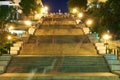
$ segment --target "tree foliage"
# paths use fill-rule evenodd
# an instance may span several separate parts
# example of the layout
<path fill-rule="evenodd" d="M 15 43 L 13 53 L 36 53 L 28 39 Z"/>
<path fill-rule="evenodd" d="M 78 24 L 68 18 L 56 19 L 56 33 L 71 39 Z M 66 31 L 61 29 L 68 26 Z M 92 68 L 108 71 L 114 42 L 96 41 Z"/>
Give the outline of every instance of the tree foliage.
<path fill-rule="evenodd" d="M 112 33 L 114 38 L 115 36 L 119 37 L 120 31 L 120 21 L 119 23 L 120 19 L 120 1 L 118 0 L 109 0 L 105 3 L 100 3 L 92 4 L 93 5 L 98 5 L 99 4 L 99 8 L 98 6 L 95 6 L 89 9 L 88 12 L 88 13 L 96 19 L 95 22 L 96 20 L 95 24 L 96 23 L 95 27 L 93 29 L 99 33 L 101 35 L 103 33 L 108 31 L 109 29 L 110 33 Z"/>
<path fill-rule="evenodd" d="M 6 17 L 7 17 L 10 10 L 9 6 L 5 5 L 1 5 L 3 6 L 0 6 L 0 19 L 6 19 Z"/>
<path fill-rule="evenodd" d="M 6 21 L 7 23 L 10 17 L 10 13 L 11 9 L 10 7 L 6 5 L 2 5 L 1 7 L 0 5 L 0 28 L 4 28 L 4 23 L 5 25 Z"/>
<path fill-rule="evenodd" d="M 37 4 L 36 0 L 21 0 L 21 2 L 19 3 L 22 8 L 23 13 L 27 16 L 33 13 L 38 12 L 38 8 L 41 8 L 41 5 L 39 4 Z"/>
<path fill-rule="evenodd" d="M 11 33 L 9 33 L 5 31 L 0 31 L 0 43 L 1 45 L 7 42 L 7 36 Z"/>
<path fill-rule="evenodd" d="M 10 20 L 14 18 L 13 14 L 14 16 L 16 12 L 16 9 L 12 6 L 5 5 L 1 5 L 0 8 L 0 28 L 2 28 L 3 29 L 5 24 L 9 22 Z"/>
<path fill-rule="evenodd" d="M 87 0 L 69 0 L 67 4 L 68 4 L 69 11 L 71 12 L 72 7 L 73 8 L 78 8 L 81 12 L 81 10 L 85 10 L 87 6 Z"/>
<path fill-rule="evenodd" d="M 9 34 L 11 36 L 12 36 L 9 32 L 5 31 L 0 31 L 0 55 L 3 54 L 9 53 L 8 52 L 10 45 L 12 45 L 12 40 L 10 41 L 9 42 L 7 38 Z"/>

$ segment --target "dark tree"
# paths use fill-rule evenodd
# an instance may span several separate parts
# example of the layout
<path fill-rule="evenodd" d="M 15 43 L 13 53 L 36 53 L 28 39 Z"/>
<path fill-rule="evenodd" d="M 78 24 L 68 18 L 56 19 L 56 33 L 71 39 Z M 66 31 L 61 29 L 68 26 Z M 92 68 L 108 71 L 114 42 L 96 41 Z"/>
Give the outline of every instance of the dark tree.
<path fill-rule="evenodd" d="M 7 42 L 7 36 L 10 34 L 8 32 L 4 31 L 0 31 L 0 45 L 2 45 Z"/>
<path fill-rule="evenodd" d="M 38 7 L 41 8 L 41 6 L 37 4 L 36 0 L 21 0 L 21 2 L 19 3 L 22 8 L 23 14 L 25 14 L 27 16 L 34 13 L 38 11 Z"/>
<path fill-rule="evenodd" d="M 99 4 L 99 8 L 98 6 L 94 6 L 88 10 L 88 12 L 93 18 L 94 16 L 94 18 L 96 22 L 95 21 L 96 24 L 93 28 L 93 30 L 97 32 L 101 35 L 103 33 L 108 31 L 109 30 L 112 35 L 113 33 L 113 37 L 114 39 L 117 35 L 117 38 L 119 38 L 120 30 L 120 21 L 119 23 L 120 19 L 120 12 L 119 14 L 120 10 L 120 1 L 118 0 L 108 0 L 106 3 L 97 3 L 93 5 L 98 5 Z"/>
<path fill-rule="evenodd" d="M 109 27 L 112 33 L 118 36 L 116 37 L 119 38 L 120 38 L 120 0 L 109 0 L 106 2 L 106 6 L 108 6 L 107 9 L 109 12 L 108 14 L 110 15 L 106 17 L 108 21 L 107 24 L 109 24 Z"/>
<path fill-rule="evenodd" d="M 9 6 L 5 5 L 1 5 L 0 8 L 0 28 L 4 29 L 2 28 L 4 28 L 4 23 L 5 25 L 8 21 L 9 23 L 9 20 L 11 16 L 10 17 L 12 8 Z"/>
<path fill-rule="evenodd" d="M 7 36 L 8 38 L 8 34 L 9 35 L 13 37 L 11 34 L 5 31 L 0 31 L 0 56 L 2 54 L 6 54 L 7 53 L 10 46 L 11 44 L 12 46 L 12 41 L 8 41 Z"/>
<path fill-rule="evenodd" d="M 78 8 L 79 11 L 84 10 L 86 9 L 87 5 L 87 0 L 69 0 L 68 2 L 68 6 L 70 13 L 73 8 Z"/>

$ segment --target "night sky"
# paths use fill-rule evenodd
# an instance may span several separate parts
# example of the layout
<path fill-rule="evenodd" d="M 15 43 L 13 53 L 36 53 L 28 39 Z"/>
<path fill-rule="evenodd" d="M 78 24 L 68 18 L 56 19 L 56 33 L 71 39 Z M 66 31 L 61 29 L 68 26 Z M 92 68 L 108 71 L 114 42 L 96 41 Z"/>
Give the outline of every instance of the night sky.
<path fill-rule="evenodd" d="M 44 6 L 45 5 L 49 7 L 49 12 L 59 12 L 57 11 L 61 10 L 61 12 L 67 12 L 68 10 L 67 5 L 67 1 L 69 0 L 42 0 Z"/>

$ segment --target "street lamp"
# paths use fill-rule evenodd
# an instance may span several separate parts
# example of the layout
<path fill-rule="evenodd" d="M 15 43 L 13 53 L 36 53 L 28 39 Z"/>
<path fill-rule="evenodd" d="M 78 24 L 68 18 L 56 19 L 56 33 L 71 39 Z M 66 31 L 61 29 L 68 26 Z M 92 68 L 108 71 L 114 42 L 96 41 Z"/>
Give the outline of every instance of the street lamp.
<path fill-rule="evenodd" d="M 106 49 L 106 53 L 107 55 L 108 45 L 108 41 L 111 37 L 112 36 L 108 34 L 104 34 L 106 35 L 103 35 L 103 39 L 105 40 L 104 46 L 105 44 Z"/>
<path fill-rule="evenodd" d="M 47 6 L 43 7 L 46 8 L 44 9 L 48 11 L 48 7 Z"/>
<path fill-rule="evenodd" d="M 88 26 L 92 25 L 93 21 L 89 19 L 89 20 L 86 21 L 87 26 Z"/>
<path fill-rule="evenodd" d="M 75 13 L 79 12 L 78 11 L 75 7 L 72 12 Z"/>
<path fill-rule="evenodd" d="M 79 13 L 78 16 L 80 18 L 84 17 L 83 16 L 83 13 Z"/>
<path fill-rule="evenodd" d="M 89 34 L 91 30 L 91 25 L 93 24 L 93 20 L 89 19 L 86 21 L 86 26 L 89 27 Z"/>
<path fill-rule="evenodd" d="M 10 54 L 10 41 L 12 38 L 13 37 L 9 36 L 7 38 L 9 41 L 8 46 L 9 44 L 9 49 L 8 53 Z"/>
<path fill-rule="evenodd" d="M 47 14 L 48 12 L 48 7 L 46 6 L 42 8 L 41 11 L 43 14 Z"/>

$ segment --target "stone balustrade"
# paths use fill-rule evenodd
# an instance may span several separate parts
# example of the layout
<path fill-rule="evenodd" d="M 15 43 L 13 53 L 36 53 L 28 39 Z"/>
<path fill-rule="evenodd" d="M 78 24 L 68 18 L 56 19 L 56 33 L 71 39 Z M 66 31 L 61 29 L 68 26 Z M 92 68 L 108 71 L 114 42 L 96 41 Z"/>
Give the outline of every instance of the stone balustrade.
<path fill-rule="evenodd" d="M 14 43 L 12 47 L 10 49 L 10 53 L 11 55 L 15 55 L 19 54 L 19 52 L 23 44 L 23 42 L 21 41 Z"/>
<path fill-rule="evenodd" d="M 120 61 L 118 60 L 116 55 L 112 54 L 107 54 L 104 56 L 112 72 L 120 71 Z"/>
<path fill-rule="evenodd" d="M 106 54 L 106 46 L 105 48 L 104 43 L 95 43 L 95 46 L 99 54 Z"/>
<path fill-rule="evenodd" d="M 83 30 L 85 34 L 89 34 L 90 31 L 89 28 L 83 28 Z"/>

